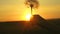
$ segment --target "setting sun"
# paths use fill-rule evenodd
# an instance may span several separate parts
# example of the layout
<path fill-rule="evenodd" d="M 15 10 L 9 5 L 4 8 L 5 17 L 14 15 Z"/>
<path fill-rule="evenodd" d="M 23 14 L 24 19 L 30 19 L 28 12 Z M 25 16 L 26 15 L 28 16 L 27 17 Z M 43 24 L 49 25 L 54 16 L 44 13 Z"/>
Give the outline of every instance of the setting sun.
<path fill-rule="evenodd" d="M 25 17 L 21 17 L 24 19 L 22 20 L 29 21 L 31 17 L 31 9 L 26 7 L 23 11 L 25 11 L 23 16 Z"/>
<path fill-rule="evenodd" d="M 26 20 L 28 20 L 29 21 L 31 17 L 31 14 L 27 14 L 26 16 Z"/>

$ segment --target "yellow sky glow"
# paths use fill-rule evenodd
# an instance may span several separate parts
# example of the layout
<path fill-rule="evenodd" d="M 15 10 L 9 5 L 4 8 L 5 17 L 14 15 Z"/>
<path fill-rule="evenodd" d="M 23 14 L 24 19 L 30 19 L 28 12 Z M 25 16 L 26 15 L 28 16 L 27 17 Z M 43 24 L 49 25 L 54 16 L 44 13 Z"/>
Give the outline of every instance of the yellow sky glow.
<path fill-rule="evenodd" d="M 26 15 L 31 14 L 30 10 L 31 12 L 30 8 L 27 8 L 24 4 L 25 0 L 0 0 L 0 21 L 12 21 L 25 20 L 26 18 L 25 19 Z M 42 16 L 43 18 L 48 19 L 60 18 L 59 14 L 60 16 L 60 1 L 59 3 L 60 0 L 38 0 L 40 4 L 38 9 L 33 9 L 33 15 L 36 14 L 38 14 Z"/>

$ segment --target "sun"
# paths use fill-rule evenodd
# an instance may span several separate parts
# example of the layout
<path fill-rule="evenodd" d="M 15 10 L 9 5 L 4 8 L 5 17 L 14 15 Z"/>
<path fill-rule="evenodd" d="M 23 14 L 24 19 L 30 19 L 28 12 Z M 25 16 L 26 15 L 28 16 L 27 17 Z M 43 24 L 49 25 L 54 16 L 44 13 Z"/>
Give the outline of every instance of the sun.
<path fill-rule="evenodd" d="M 29 21 L 31 17 L 31 14 L 27 14 L 26 16 L 26 20 Z"/>

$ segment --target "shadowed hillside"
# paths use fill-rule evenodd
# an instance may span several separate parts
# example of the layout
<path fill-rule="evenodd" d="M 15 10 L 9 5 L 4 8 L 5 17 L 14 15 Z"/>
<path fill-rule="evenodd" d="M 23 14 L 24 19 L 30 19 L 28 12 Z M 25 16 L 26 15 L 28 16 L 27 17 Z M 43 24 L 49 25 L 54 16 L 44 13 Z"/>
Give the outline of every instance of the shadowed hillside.
<path fill-rule="evenodd" d="M 17 21 L 5 22 L 0 22 L 0 34 L 60 34 L 60 19 L 56 19 L 46 20 L 40 16 L 38 15 L 33 15 L 33 16 L 30 21 Z"/>

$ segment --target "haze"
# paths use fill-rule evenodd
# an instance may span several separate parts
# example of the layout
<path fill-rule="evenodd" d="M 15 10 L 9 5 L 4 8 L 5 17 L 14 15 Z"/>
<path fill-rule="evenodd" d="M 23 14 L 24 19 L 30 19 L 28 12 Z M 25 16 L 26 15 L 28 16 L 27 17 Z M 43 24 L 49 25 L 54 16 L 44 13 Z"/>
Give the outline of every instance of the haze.
<path fill-rule="evenodd" d="M 0 21 L 13 21 L 18 20 L 16 21 L 21 20 L 25 20 L 25 18 L 24 17 L 28 14 L 30 14 L 30 8 L 28 8 L 28 11 L 25 5 L 24 4 L 25 0 L 0 0 Z M 34 14 L 38 14 L 42 16 L 43 18 L 48 19 L 60 18 L 60 0 L 38 0 L 40 4 L 38 9 L 36 10 L 38 11 L 34 10 L 33 13 Z M 27 10 L 27 11 L 26 12 L 26 10 Z"/>

